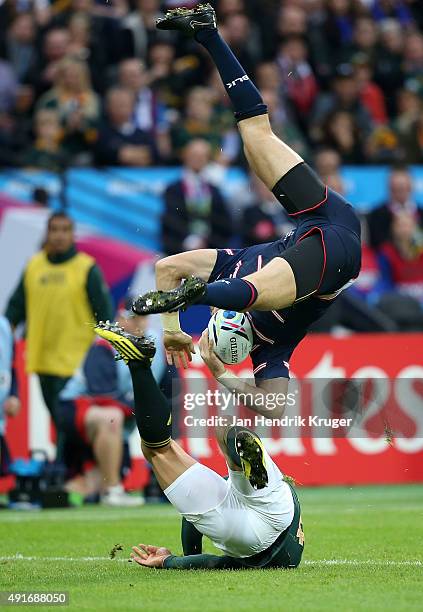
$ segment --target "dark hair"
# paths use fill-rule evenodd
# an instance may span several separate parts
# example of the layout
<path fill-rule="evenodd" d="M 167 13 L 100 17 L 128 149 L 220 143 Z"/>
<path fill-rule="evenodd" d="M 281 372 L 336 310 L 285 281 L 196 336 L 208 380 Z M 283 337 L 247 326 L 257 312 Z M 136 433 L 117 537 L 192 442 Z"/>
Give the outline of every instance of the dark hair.
<path fill-rule="evenodd" d="M 33 201 L 41 206 L 47 207 L 48 205 L 49 197 L 49 193 L 42 187 L 35 187 L 32 193 L 32 197 Z"/>
<path fill-rule="evenodd" d="M 48 220 L 47 225 L 47 230 L 50 230 L 52 222 L 56 219 L 64 219 L 69 221 L 73 229 L 74 225 L 73 221 L 71 218 L 68 214 L 63 211 L 60 211 L 52 213 Z"/>

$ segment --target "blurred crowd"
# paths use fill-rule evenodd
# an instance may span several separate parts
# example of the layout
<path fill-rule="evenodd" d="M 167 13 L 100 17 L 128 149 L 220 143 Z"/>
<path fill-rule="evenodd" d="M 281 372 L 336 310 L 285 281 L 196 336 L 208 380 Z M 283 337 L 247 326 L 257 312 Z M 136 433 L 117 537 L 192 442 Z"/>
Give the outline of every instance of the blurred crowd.
<path fill-rule="evenodd" d="M 165 10 L 183 3 L 173 0 L 59 0 L 0 0 L 0 165 L 62 171 L 71 165 L 145 167 L 155 165 L 183 165 L 182 178 L 165 189 L 161 236 L 162 252 L 169 253 L 203 247 L 244 246 L 277 238 L 290 229 L 290 221 L 261 183 L 252 177 L 249 205 L 237 211 L 235 202 L 226 202 L 220 189 L 226 166 L 247 166 L 229 100 L 209 56 L 199 44 L 174 32 L 156 30 L 155 23 Z M 216 6 L 220 30 L 260 89 L 269 108 L 273 131 L 313 165 L 328 185 L 343 194 L 340 164 L 388 163 L 393 169 L 389 184 L 389 198 L 363 221 L 363 271 L 350 294 L 374 308 L 392 289 L 423 305 L 422 212 L 413 198 L 412 181 L 406 166 L 423 162 L 423 1 L 413 0 L 217 0 Z M 380 327 L 376 324 L 364 325 L 360 316 L 357 323 L 346 325 L 363 332 Z M 401 323 L 384 324 L 381 329 L 394 329 L 411 322 L 408 315 Z M 196 2 L 185 0 L 186 7 Z"/>
<path fill-rule="evenodd" d="M 0 165 L 61 169 L 69 165 L 110 165 L 143 166 L 178 163 L 186 144 L 198 136 L 208 141 L 214 161 L 225 165 L 245 163 L 228 100 L 207 54 L 199 45 L 172 32 L 156 31 L 155 22 L 167 7 L 194 2 L 138 0 L 6 0 L 0 1 Z M 274 131 L 293 147 L 308 161 L 313 162 L 316 150 L 328 146 L 340 154 L 344 163 L 418 163 L 423 161 L 423 5 L 421 0 L 218 0 L 216 4 L 220 30 L 262 92 L 271 112 Z"/>

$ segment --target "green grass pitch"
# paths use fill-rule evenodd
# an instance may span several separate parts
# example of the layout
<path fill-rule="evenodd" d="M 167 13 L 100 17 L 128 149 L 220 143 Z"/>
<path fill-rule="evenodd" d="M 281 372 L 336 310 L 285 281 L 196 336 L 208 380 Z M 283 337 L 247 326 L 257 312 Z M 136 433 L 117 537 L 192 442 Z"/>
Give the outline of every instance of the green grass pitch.
<path fill-rule="evenodd" d="M 96 507 L 28 513 L 0 511 L 0 590 L 69 591 L 71 610 L 126 610 L 203 612 L 309 610 L 375 611 L 380 610 L 423 610 L 423 486 L 409 486 L 299 489 L 306 540 L 302 565 L 296 570 L 205 571 L 151 570 L 126 562 L 131 545 L 141 542 L 168 546 L 174 553 L 180 553 L 179 517 L 169 505 L 148 506 L 138 509 L 113 509 Z M 107 557 L 115 544 L 122 544 L 124 548 L 113 561 Z M 211 552 L 214 548 L 207 542 L 207 550 Z"/>

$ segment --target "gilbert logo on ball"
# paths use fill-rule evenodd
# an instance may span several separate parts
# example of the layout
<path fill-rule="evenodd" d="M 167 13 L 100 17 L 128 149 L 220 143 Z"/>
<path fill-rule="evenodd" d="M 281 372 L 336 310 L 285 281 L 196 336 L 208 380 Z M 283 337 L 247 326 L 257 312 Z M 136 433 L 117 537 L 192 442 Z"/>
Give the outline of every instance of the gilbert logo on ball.
<path fill-rule="evenodd" d="M 226 364 L 238 364 L 245 360 L 249 354 L 253 345 L 253 332 L 249 320 L 245 314 L 227 310 L 219 310 L 211 316 L 208 326 L 209 337 L 213 339 L 217 356 Z"/>

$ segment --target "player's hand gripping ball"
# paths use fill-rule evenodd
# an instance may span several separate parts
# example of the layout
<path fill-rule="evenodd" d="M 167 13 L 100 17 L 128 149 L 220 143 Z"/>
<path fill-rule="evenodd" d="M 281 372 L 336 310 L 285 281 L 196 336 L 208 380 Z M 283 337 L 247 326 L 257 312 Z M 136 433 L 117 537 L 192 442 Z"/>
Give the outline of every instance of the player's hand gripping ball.
<path fill-rule="evenodd" d="M 251 351 L 253 344 L 253 334 L 251 325 L 246 315 L 238 312 L 225 310 L 217 310 L 210 319 L 208 326 L 209 337 L 214 343 L 214 350 L 217 356 L 226 364 L 238 364 L 244 361 Z"/>

